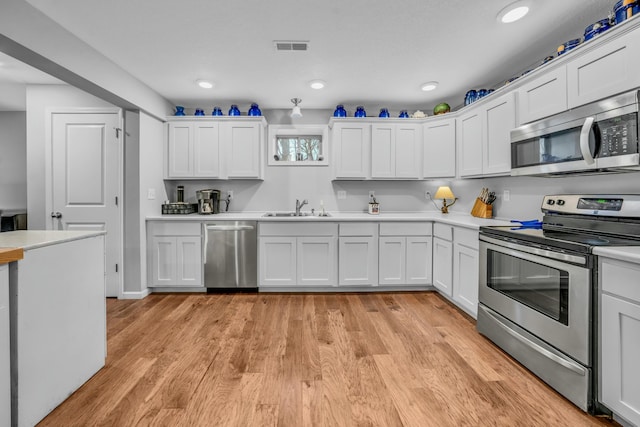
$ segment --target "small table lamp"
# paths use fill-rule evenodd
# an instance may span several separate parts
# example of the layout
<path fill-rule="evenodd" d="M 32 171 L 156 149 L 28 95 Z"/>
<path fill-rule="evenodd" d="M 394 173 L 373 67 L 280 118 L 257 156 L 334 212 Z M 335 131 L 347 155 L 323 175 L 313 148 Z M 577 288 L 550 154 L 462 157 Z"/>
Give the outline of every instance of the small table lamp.
<path fill-rule="evenodd" d="M 457 200 L 452 191 L 448 186 L 440 186 L 436 192 L 434 198 L 443 200 L 443 206 L 440 208 L 442 213 L 448 213 L 448 208 L 454 204 Z M 452 204 L 447 204 L 447 199 L 453 200 Z"/>

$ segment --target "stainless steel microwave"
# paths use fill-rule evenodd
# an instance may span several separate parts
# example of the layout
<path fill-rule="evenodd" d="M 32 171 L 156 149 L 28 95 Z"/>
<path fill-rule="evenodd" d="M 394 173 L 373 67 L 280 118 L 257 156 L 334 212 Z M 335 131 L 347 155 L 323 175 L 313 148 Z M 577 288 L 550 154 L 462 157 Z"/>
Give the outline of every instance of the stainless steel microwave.
<path fill-rule="evenodd" d="M 638 132 L 639 92 L 637 90 L 570 110 L 532 123 L 526 124 L 511 131 L 511 175 L 517 176 L 524 175 L 561 175 L 579 173 L 622 172 L 640 169 L 639 138 Z"/>

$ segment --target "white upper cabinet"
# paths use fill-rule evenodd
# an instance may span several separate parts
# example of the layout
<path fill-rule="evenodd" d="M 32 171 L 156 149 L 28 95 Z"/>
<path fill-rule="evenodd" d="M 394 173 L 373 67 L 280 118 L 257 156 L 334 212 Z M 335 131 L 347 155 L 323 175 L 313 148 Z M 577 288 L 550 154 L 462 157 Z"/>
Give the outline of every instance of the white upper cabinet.
<path fill-rule="evenodd" d="M 455 177 L 456 173 L 456 141 L 455 118 L 448 118 L 440 120 L 431 120 L 423 124 L 423 178 L 436 178 Z"/>
<path fill-rule="evenodd" d="M 167 171 L 166 177 L 170 179 L 192 178 L 239 179 L 245 178 L 252 179 L 262 179 L 262 166 L 265 118 L 196 118 L 169 118 L 166 156 Z"/>
<path fill-rule="evenodd" d="M 520 124 L 528 123 L 566 110 L 568 105 L 567 96 L 567 74 L 566 65 L 552 69 L 525 83 L 517 89 L 518 97 L 519 120 Z"/>
<path fill-rule="evenodd" d="M 420 179 L 420 158 L 422 139 L 422 128 L 420 124 L 410 123 L 403 124 L 381 123 L 372 125 L 371 130 L 371 179 Z"/>
<path fill-rule="evenodd" d="M 367 123 L 334 123 L 331 134 L 332 148 L 334 155 L 335 178 L 340 179 L 365 179 L 370 176 L 371 140 L 371 125 Z"/>
<path fill-rule="evenodd" d="M 459 150 L 459 168 L 461 177 L 508 175 L 511 169 L 510 158 L 510 131 L 516 127 L 514 93 L 507 93 L 494 99 L 484 102 L 458 119 L 458 128 L 457 135 Z"/>
<path fill-rule="evenodd" d="M 636 30 L 602 42 L 600 46 L 588 51 L 567 63 L 568 81 L 568 107 L 572 108 L 640 87 L 640 36 Z M 595 44 L 601 40 L 593 40 Z"/>

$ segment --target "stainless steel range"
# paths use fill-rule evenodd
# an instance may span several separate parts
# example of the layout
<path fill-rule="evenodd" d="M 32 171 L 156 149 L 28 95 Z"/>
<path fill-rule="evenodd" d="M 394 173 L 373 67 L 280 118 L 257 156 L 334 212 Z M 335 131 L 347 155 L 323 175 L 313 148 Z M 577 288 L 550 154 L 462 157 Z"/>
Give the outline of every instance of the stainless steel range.
<path fill-rule="evenodd" d="M 597 358 L 597 260 L 591 251 L 595 246 L 640 245 L 640 195 L 561 195 L 545 196 L 542 203 L 543 221 L 525 223 L 518 227 L 480 227 L 480 281 L 477 329 L 551 386 L 585 411 L 596 412 Z"/>

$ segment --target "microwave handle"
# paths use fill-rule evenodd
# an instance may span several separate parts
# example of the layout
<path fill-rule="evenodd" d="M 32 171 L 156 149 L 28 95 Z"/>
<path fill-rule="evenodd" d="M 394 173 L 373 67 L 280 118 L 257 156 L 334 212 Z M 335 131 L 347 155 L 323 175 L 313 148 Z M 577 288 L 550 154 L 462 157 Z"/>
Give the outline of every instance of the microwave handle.
<path fill-rule="evenodd" d="M 587 117 L 581 129 L 580 136 L 580 148 L 583 158 L 587 165 L 591 165 L 595 163 L 595 161 L 589 147 L 589 135 L 593 126 L 596 117 Z"/>

